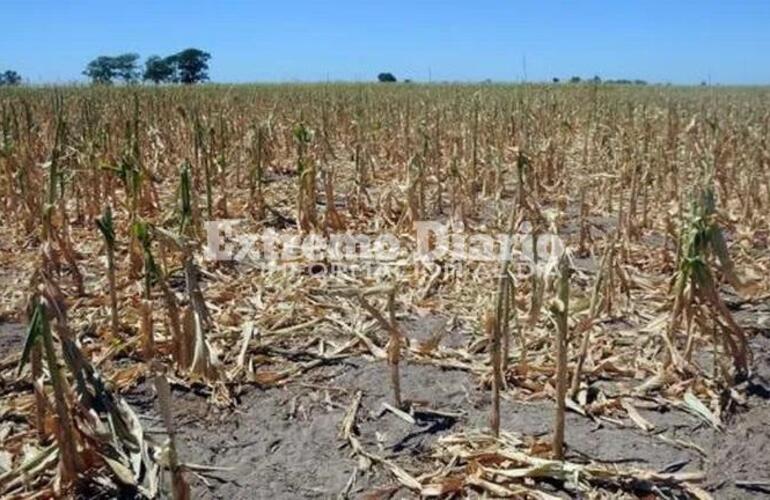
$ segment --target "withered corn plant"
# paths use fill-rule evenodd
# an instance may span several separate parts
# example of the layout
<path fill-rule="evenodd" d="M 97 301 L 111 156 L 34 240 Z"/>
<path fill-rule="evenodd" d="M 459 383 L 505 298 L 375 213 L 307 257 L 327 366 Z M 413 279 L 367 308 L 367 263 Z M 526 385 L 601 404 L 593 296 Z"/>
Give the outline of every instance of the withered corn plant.
<path fill-rule="evenodd" d="M 308 150 L 313 137 L 313 131 L 300 122 L 294 129 L 294 138 L 296 143 L 297 167 L 297 220 L 298 228 L 304 232 L 312 231 L 317 226 L 316 203 L 316 165 Z"/>
<path fill-rule="evenodd" d="M 210 151 L 210 147 L 208 143 L 208 131 L 205 123 L 202 122 L 200 115 L 196 113 L 193 119 L 194 151 L 194 156 L 196 160 L 196 168 L 199 173 L 203 169 L 206 198 L 206 215 L 210 220 L 213 216 L 214 206 L 213 195 L 213 174 L 211 164 Z"/>
<path fill-rule="evenodd" d="M 389 333 L 389 338 L 387 346 L 387 359 L 390 370 L 391 385 L 393 392 L 394 406 L 400 409 L 404 407 L 401 395 L 399 366 L 401 355 L 401 344 L 404 337 L 399 327 L 396 319 L 395 304 L 395 287 L 388 291 L 387 300 L 388 320 L 366 299 L 365 293 L 359 293 L 358 297 L 361 304 L 385 331 Z"/>
<path fill-rule="evenodd" d="M 485 328 L 489 341 L 490 363 L 492 375 L 492 404 L 490 418 L 490 427 L 494 436 L 499 437 L 500 431 L 500 393 L 503 382 L 501 347 L 501 329 L 498 323 L 500 319 L 499 314 L 488 311 L 486 315 L 485 324 Z"/>
<path fill-rule="evenodd" d="M 55 435 L 60 454 L 61 480 L 66 484 L 70 483 L 76 479 L 77 475 L 83 468 L 82 460 L 77 449 L 77 440 L 71 415 L 71 409 L 67 402 L 67 384 L 61 371 L 57 357 L 49 318 L 55 315 L 52 309 L 58 307 L 53 301 L 57 300 L 49 296 L 44 291 L 34 293 L 31 301 L 32 311 L 24 347 L 19 365 L 20 373 L 38 344 L 42 347 L 50 378 L 54 397 L 54 406 L 57 418 L 55 426 Z"/>
<path fill-rule="evenodd" d="M 743 330 L 737 323 L 720 295 L 718 271 L 732 284 L 740 286 L 729 255 L 725 239 L 719 224 L 719 215 L 716 209 L 716 197 L 711 187 L 700 189 L 693 201 L 690 214 L 682 235 L 681 254 L 673 288 L 674 302 L 667 334 L 668 362 L 679 369 L 683 359 L 676 345 L 676 334 L 682 319 L 696 327 L 709 339 L 712 321 L 719 334 L 717 338 L 724 344 L 727 353 L 731 356 L 734 372 L 726 382 L 731 383 L 730 379 L 741 380 L 747 376 L 749 368 L 749 356 L 746 336 Z M 694 343 L 692 326 L 688 326 L 688 337 L 685 349 L 684 361 L 690 362 Z M 714 353 L 718 351 L 719 346 L 714 344 Z M 715 356 L 714 362 L 719 363 Z"/>
<path fill-rule="evenodd" d="M 61 96 L 56 96 L 53 103 L 56 124 L 55 129 L 54 143 L 51 153 L 51 158 L 48 164 L 48 178 L 46 196 L 46 202 L 42 207 L 42 234 L 43 252 L 46 264 L 53 266 L 45 271 L 50 271 L 55 268 L 57 272 L 61 270 L 60 257 L 65 260 L 73 279 L 78 295 L 84 295 L 84 288 L 83 277 L 78 264 L 75 250 L 71 238 L 65 199 L 65 189 L 67 174 L 65 167 L 66 158 L 67 128 L 63 103 Z"/>
<path fill-rule="evenodd" d="M 510 271 L 511 249 L 507 248 L 504 252 L 497 277 L 497 288 L 494 314 L 488 311 L 485 323 L 485 328 L 489 339 L 490 363 L 492 371 L 492 411 L 490 419 L 490 426 L 495 436 L 499 436 L 500 424 L 500 392 L 505 384 L 505 380 L 508 370 L 508 363 L 510 355 L 510 321 L 513 316 L 514 326 L 518 329 L 518 317 L 515 299 L 516 292 L 514 279 Z M 508 230 L 508 235 L 512 236 L 521 222 L 515 211 L 510 218 Z M 524 339 L 520 337 L 521 343 L 521 349 L 519 355 L 523 368 L 526 364 L 526 348 Z"/>
<path fill-rule="evenodd" d="M 336 200 L 334 192 L 334 171 L 332 167 L 321 168 L 322 180 L 324 188 L 325 199 L 324 226 L 324 230 L 328 232 L 330 231 L 334 232 L 343 231 L 346 227 L 345 222 L 341 215 L 336 208 Z"/>
<path fill-rule="evenodd" d="M 580 388 L 581 375 L 591 341 L 591 333 L 597 319 L 602 301 L 609 306 L 613 292 L 613 287 L 607 285 L 607 277 L 611 263 L 614 259 L 616 237 L 612 237 L 605 248 L 594 283 L 588 309 L 588 315 L 579 324 L 576 335 L 582 335 L 579 351 L 571 381 L 570 398 L 576 398 Z"/>
<path fill-rule="evenodd" d="M 171 491 L 173 500 L 187 500 L 192 498 L 190 487 L 185 477 L 184 469 L 179 462 L 177 448 L 177 434 L 176 423 L 173 416 L 171 402 L 171 392 L 167 377 L 162 370 L 162 366 L 156 363 L 153 369 L 155 373 L 153 382 L 158 395 L 161 416 L 168 435 L 167 451 L 166 454 L 169 468 L 171 475 Z"/>
<path fill-rule="evenodd" d="M 567 256 L 563 255 L 560 260 L 558 268 L 559 272 L 558 283 L 558 295 L 551 305 L 551 312 L 554 317 L 556 325 L 556 335 L 554 340 L 556 369 L 555 373 L 556 389 L 555 397 L 556 401 L 555 421 L 552 446 L 553 453 L 556 459 L 562 460 L 564 456 L 565 417 L 567 386 L 568 327 L 569 313 L 570 279 L 571 271 Z"/>
<path fill-rule="evenodd" d="M 209 380 L 216 380 L 219 376 L 219 362 L 212 354 L 207 337 L 207 331 L 212 325 L 212 320 L 198 281 L 198 268 L 195 262 L 190 242 L 184 237 L 156 227 L 153 231 L 181 255 L 188 305 L 182 312 L 180 321 L 175 297 L 165 282 L 161 285 L 168 310 L 172 332 L 176 336 L 173 350 L 177 357 L 176 360 L 180 367 L 187 369 L 196 376 Z"/>
<path fill-rule="evenodd" d="M 119 335 L 119 318 L 117 292 L 115 269 L 115 248 L 116 240 L 111 207 L 107 205 L 101 218 L 95 220 L 96 225 L 101 233 L 104 240 L 107 263 L 107 272 L 109 292 L 111 321 L 111 326 L 112 334 L 116 339 Z"/>
<path fill-rule="evenodd" d="M 217 132 L 212 132 L 212 142 L 214 143 L 218 153 L 214 162 L 216 166 L 220 194 L 219 198 L 216 202 L 217 217 L 224 218 L 229 218 L 228 201 L 227 175 L 228 171 L 228 160 L 227 155 L 228 151 L 229 133 L 223 115 L 219 114 L 219 126 Z"/>
<path fill-rule="evenodd" d="M 249 172 L 249 207 L 256 220 L 260 221 L 265 218 L 265 211 L 266 203 L 264 189 L 265 166 L 269 164 L 270 157 L 269 136 L 269 124 L 259 124 L 254 127 L 254 135 L 251 148 L 251 153 L 253 165 Z"/>
<path fill-rule="evenodd" d="M 34 368 L 38 351 L 44 354 L 53 401 L 54 419 L 43 419 L 38 430 L 45 446 L 50 435 L 54 436 L 54 443 L 44 448 L 20 468 L 0 476 L 0 487 L 13 489 L 39 479 L 30 476 L 39 475 L 52 452 L 59 453 L 54 463 L 58 464 L 52 488 L 44 490 L 47 494 L 59 497 L 77 493 L 80 484 L 98 484 L 97 477 L 102 478 L 102 485 L 114 484 L 109 494 L 119 496 L 132 492 L 153 499 L 158 493 L 156 476 L 159 465 L 153 460 L 157 450 L 146 441 L 137 417 L 126 403 L 108 387 L 105 380 L 80 349 L 78 342 L 68 323 L 66 298 L 58 283 L 45 273 L 45 267 L 41 266 L 34 272 L 33 283 L 34 289 L 29 301 L 30 318 L 28 331 L 18 368 L 20 374 L 28 362 L 33 363 L 32 372 L 39 397 L 36 402 L 50 406 L 43 370 Z M 105 481 L 105 476 L 111 476 L 113 482 Z"/>
<path fill-rule="evenodd" d="M 200 224 L 196 213 L 194 196 L 195 194 L 192 179 L 190 166 L 187 161 L 181 165 L 178 193 L 179 199 L 179 233 L 183 235 L 190 234 L 197 235 L 199 230 Z"/>
<path fill-rule="evenodd" d="M 140 220 L 134 223 L 134 234 L 141 246 L 143 258 L 143 295 L 139 302 L 140 306 L 140 332 L 143 345 L 143 352 L 145 360 L 149 361 L 153 359 L 155 355 L 155 338 L 153 324 L 153 310 L 152 291 L 153 287 L 160 279 L 161 272 L 156 262 L 152 253 L 152 244 L 153 240 L 151 227 L 147 222 Z"/>

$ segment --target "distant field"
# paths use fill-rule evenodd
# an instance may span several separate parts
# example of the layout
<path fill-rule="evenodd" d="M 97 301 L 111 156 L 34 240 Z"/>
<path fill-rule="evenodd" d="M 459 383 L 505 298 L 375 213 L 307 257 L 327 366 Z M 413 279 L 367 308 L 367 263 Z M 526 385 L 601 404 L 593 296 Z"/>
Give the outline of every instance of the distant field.
<path fill-rule="evenodd" d="M 176 497 L 249 498 L 267 491 L 279 498 L 458 496 L 591 497 L 737 498 L 768 487 L 770 330 L 770 88 L 684 87 L 573 84 L 543 85 L 301 84 L 168 87 L 1 88 L 0 104 L 0 497 L 23 498 L 56 494 L 153 497 L 169 491 Z M 231 231 L 211 222 L 238 219 Z"/>

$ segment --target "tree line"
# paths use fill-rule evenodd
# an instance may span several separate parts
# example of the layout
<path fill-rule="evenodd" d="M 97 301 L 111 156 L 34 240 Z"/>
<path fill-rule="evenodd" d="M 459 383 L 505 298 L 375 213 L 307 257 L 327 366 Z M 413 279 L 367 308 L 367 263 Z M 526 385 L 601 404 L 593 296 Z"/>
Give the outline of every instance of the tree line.
<path fill-rule="evenodd" d="M 146 59 L 143 70 L 139 66 L 140 54 L 132 53 L 127 53 L 114 56 L 100 56 L 90 61 L 83 72 L 95 84 L 109 85 L 118 80 L 128 84 L 138 83 L 140 80 L 152 82 L 156 84 L 169 83 L 193 84 L 208 80 L 208 62 L 212 56 L 208 53 L 197 48 L 189 48 L 165 57 L 154 55 Z"/>
<path fill-rule="evenodd" d="M 165 57 L 154 55 L 146 59 L 143 70 L 139 66 L 140 54 L 128 53 L 112 56 L 100 56 L 89 62 L 83 74 L 91 79 L 94 84 L 112 84 L 116 79 L 130 85 L 145 80 L 156 84 L 171 83 L 193 84 L 208 80 L 208 62 L 212 55 L 197 48 L 189 48 Z M 645 86 L 649 82 L 639 79 L 608 79 L 604 81 L 598 75 L 585 80 L 578 76 L 572 76 L 566 81 L 573 84 L 583 83 Z M 14 70 L 0 71 L 0 86 L 16 86 L 22 83 L 22 76 Z M 398 82 L 397 78 L 390 72 L 382 72 L 377 75 L 378 82 L 386 83 Z M 560 83 L 561 79 L 554 76 L 552 83 Z M 406 83 L 412 82 L 407 78 Z M 701 85 L 707 85 L 704 81 Z"/>
<path fill-rule="evenodd" d="M 0 86 L 13 86 L 20 85 L 22 81 L 22 77 L 15 71 L 11 70 L 7 70 L 0 73 Z"/>
<path fill-rule="evenodd" d="M 602 81 L 601 77 L 597 75 L 592 78 L 583 80 L 578 76 L 573 76 L 567 80 L 569 83 L 576 84 L 583 82 L 597 84 L 604 83 L 610 85 L 635 85 L 644 86 L 648 84 L 647 81 L 640 79 L 610 79 Z M 552 83 L 560 83 L 560 80 L 557 76 L 552 79 Z"/>

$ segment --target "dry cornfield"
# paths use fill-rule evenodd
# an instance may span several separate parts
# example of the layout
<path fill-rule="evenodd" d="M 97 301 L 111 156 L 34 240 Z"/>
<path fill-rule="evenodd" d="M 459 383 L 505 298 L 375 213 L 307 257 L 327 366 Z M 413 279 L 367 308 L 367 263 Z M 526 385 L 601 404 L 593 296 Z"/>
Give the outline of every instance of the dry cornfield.
<path fill-rule="evenodd" d="M 319 497 L 724 498 L 742 497 L 770 490 L 770 462 L 764 449 L 770 439 L 770 250 L 770 90 L 755 88 L 626 87 L 610 85 L 379 85 L 316 84 L 177 88 L 21 88 L 0 90 L 0 418 L 0 497 L 37 498 L 53 496 L 183 498 Z M 268 266 L 257 257 L 217 260 L 208 254 L 211 220 L 238 219 L 237 234 L 290 236 L 395 235 L 399 250 L 390 261 L 350 261 L 293 252 L 290 261 Z M 435 221 L 467 234 L 514 234 L 511 259 L 453 259 L 450 252 L 428 260 L 416 252 L 419 221 Z M 564 246 L 557 260 L 542 243 L 554 235 Z"/>

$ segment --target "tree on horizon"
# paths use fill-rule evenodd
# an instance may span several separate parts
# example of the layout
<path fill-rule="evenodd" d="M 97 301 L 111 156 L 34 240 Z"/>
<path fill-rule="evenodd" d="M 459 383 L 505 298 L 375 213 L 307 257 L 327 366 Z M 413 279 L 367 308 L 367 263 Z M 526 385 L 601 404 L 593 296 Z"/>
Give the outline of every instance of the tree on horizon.
<path fill-rule="evenodd" d="M 149 57 L 145 62 L 144 72 L 140 70 L 138 64 L 140 56 L 134 53 L 127 53 L 116 56 L 100 56 L 90 61 L 83 72 L 95 84 L 110 85 L 115 80 L 121 80 L 127 84 L 135 83 L 140 80 L 151 81 L 156 84 L 165 83 L 174 83 L 193 84 L 208 80 L 208 62 L 212 56 L 208 53 L 197 48 L 189 48 L 166 57 L 155 55 Z"/>
<path fill-rule="evenodd" d="M 173 82 L 177 80 L 175 63 L 167 57 L 163 58 L 157 55 L 153 55 L 148 58 L 145 63 L 145 70 L 143 74 L 143 81 L 151 81 L 156 84 L 167 82 Z"/>
<path fill-rule="evenodd" d="M 208 61 L 211 57 L 210 53 L 194 48 L 188 48 L 173 55 L 168 58 L 172 61 L 176 68 L 179 82 L 186 84 L 193 84 L 204 81 L 209 80 L 208 71 Z"/>
<path fill-rule="evenodd" d="M 22 78 L 20 74 L 13 70 L 6 70 L 0 74 L 0 86 L 16 86 L 21 84 Z"/>
<path fill-rule="evenodd" d="M 84 75 L 89 77 L 94 84 L 99 84 L 108 85 L 112 84 L 114 79 L 121 79 L 125 83 L 133 83 L 137 81 L 139 77 L 139 72 L 137 64 L 140 56 L 135 53 L 126 53 L 116 56 L 100 56 L 90 61 L 83 72 Z"/>
<path fill-rule="evenodd" d="M 388 83 L 398 82 L 397 81 L 396 77 L 391 73 L 387 72 L 382 72 L 384 73 L 379 73 L 377 78 L 379 82 Z"/>

